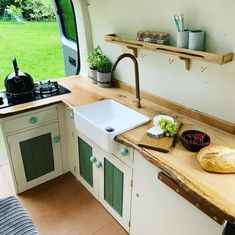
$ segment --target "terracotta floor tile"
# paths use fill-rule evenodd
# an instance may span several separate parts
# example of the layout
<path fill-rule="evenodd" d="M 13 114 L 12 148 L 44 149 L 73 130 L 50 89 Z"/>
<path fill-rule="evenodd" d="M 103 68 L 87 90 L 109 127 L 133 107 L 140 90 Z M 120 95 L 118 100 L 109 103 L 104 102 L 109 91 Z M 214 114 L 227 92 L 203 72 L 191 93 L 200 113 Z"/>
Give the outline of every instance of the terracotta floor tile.
<path fill-rule="evenodd" d="M 20 196 L 18 196 L 18 198 L 23 204 L 27 210 L 30 215 L 31 215 L 33 219 L 35 219 L 45 214 L 45 212 L 55 211 L 61 209 L 58 204 L 55 203 L 55 199 L 52 197 L 53 198 L 48 197 L 44 198 L 36 197 L 27 197 L 27 198 L 22 195 Z"/>
<path fill-rule="evenodd" d="M 105 226 L 104 227 L 93 234 L 91 235 L 128 235 L 127 231 L 118 224 L 118 222 L 114 221 L 111 222 Z"/>
<path fill-rule="evenodd" d="M 100 203 L 99 204 L 95 198 L 93 200 L 81 207 L 78 211 L 74 211 L 68 212 L 71 216 L 73 219 L 73 221 L 76 225 L 83 235 L 90 235 L 94 233 L 102 228 L 114 220 L 112 216 L 108 213 Z"/>
<path fill-rule="evenodd" d="M 91 202 L 93 200 L 94 200 L 93 196 L 85 190 L 84 191 L 78 194 L 79 193 L 69 193 L 62 195 L 59 196 L 61 197 L 57 197 L 55 203 L 59 205 L 64 209 L 69 212 L 72 212 L 77 213 L 78 209 L 79 209 L 84 206 Z"/>
<path fill-rule="evenodd" d="M 44 210 L 52 210 L 64 209 L 70 212 L 71 211 L 77 212 L 79 208 L 87 203 L 92 200 L 93 200 L 93 196 L 77 181 L 73 180 L 71 175 L 69 180 L 66 175 L 58 179 L 51 181 L 53 182 L 48 182 L 33 189 L 31 189 L 19 195 L 19 198 L 28 210 L 29 213 L 35 218 L 41 215 Z M 64 182 L 60 180 L 63 178 Z"/>
<path fill-rule="evenodd" d="M 63 210 L 59 210 L 51 211 L 47 210 L 49 211 L 45 211 L 43 215 L 34 220 L 35 225 L 41 235 L 71 235 L 82 235 L 79 230 L 73 223 L 71 220 L 70 216 Z"/>
<path fill-rule="evenodd" d="M 26 209 L 32 217 L 33 220 L 41 235 L 93 235 L 91 234 L 100 235 L 125 235 L 127 234 L 122 228 L 104 208 L 77 180 L 71 173 L 69 173 L 45 183 L 18 195 L 18 199 L 23 203 Z M 15 194 L 13 185 L 10 182 L 8 177 L 10 173 L 8 165 L 3 170 L 0 166 L 0 197 L 10 196 Z"/>

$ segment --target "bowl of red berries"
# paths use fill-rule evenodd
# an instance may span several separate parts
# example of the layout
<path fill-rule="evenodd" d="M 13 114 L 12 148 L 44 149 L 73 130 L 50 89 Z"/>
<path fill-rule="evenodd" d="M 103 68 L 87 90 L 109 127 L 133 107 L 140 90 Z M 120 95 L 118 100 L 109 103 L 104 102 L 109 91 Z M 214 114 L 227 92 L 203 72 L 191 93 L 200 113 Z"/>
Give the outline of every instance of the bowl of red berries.
<path fill-rule="evenodd" d="M 201 149 L 209 145 L 210 143 L 210 138 L 207 134 L 197 130 L 185 130 L 181 135 L 181 142 L 186 149 L 192 152 L 197 152 Z"/>

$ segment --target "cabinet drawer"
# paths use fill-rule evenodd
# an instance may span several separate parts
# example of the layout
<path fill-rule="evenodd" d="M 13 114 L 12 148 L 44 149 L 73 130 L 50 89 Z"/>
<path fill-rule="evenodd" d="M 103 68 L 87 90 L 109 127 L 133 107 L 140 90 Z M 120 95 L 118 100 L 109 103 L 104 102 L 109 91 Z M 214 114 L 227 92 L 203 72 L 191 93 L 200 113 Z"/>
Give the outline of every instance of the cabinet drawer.
<path fill-rule="evenodd" d="M 58 119 L 58 115 L 56 107 L 52 109 L 46 110 L 39 112 L 33 113 L 29 115 L 22 116 L 17 118 L 5 121 L 4 122 L 4 128 L 6 133 L 8 133 L 35 126 L 54 120 Z"/>
<path fill-rule="evenodd" d="M 127 164 L 127 165 L 132 167 L 133 163 L 133 148 L 125 146 L 125 145 L 118 143 L 117 142 L 116 152 L 113 154 L 117 157 L 123 162 Z"/>

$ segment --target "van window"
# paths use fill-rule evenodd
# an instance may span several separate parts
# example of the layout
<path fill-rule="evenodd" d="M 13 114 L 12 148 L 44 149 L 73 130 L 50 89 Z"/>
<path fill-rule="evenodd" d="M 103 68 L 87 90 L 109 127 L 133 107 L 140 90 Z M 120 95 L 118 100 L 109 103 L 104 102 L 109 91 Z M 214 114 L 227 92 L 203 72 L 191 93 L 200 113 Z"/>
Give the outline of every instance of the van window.
<path fill-rule="evenodd" d="M 75 16 L 73 5 L 71 1 L 72 0 L 57 0 L 55 1 L 57 6 L 58 12 L 57 12 L 60 18 L 62 28 L 64 36 L 69 39 L 75 41 L 77 41 L 77 36 Z"/>

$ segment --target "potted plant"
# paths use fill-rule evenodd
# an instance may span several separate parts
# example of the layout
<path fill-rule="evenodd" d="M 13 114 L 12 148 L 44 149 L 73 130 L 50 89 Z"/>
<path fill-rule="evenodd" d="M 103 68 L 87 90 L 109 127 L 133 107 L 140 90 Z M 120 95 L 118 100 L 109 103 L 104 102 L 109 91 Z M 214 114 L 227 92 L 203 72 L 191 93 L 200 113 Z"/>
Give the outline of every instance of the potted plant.
<path fill-rule="evenodd" d="M 98 72 L 97 73 L 97 78 L 98 86 L 101 87 L 110 87 L 111 85 L 111 74 L 112 64 L 110 60 L 104 55 L 100 56 L 102 57 L 99 57 L 97 65 Z"/>
<path fill-rule="evenodd" d="M 96 84 L 97 82 L 97 65 L 99 58 L 100 57 L 102 56 L 102 52 L 100 47 L 98 45 L 98 47 L 92 50 L 89 54 L 87 59 L 87 63 L 89 68 L 88 72 L 88 76 L 92 79 L 92 83 Z"/>

